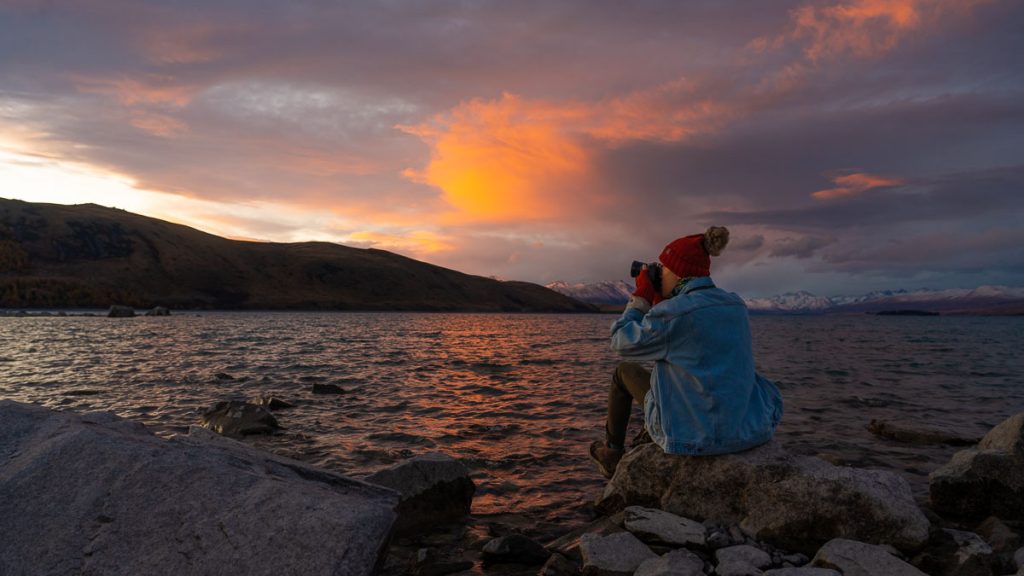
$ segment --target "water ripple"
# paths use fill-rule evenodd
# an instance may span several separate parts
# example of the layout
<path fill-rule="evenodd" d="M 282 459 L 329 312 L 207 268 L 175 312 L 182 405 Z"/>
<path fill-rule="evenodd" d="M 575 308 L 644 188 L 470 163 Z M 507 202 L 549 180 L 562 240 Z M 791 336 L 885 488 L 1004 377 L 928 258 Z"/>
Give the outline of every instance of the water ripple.
<path fill-rule="evenodd" d="M 609 351 L 606 334 L 612 316 L 429 314 L 279 313 L 215 313 L 121 320 L 94 317 L 0 318 L 0 396 L 64 409 L 107 410 L 147 423 L 164 436 L 185 432 L 205 407 L 224 399 L 274 395 L 296 406 L 276 414 L 286 430 L 273 436 L 246 439 L 255 446 L 361 477 L 415 454 L 439 449 L 467 461 L 480 488 L 473 507 L 477 513 L 522 512 L 546 521 L 580 519 L 604 483 L 586 460 L 586 443 L 601 436 L 609 376 L 618 360 Z M 980 435 L 1009 415 L 1024 410 L 1023 359 L 1018 353 L 1024 343 L 1024 320 L 1017 318 L 892 318 L 866 317 L 760 317 L 752 320 L 758 370 L 780 383 L 787 408 L 778 436 L 794 452 L 821 455 L 834 462 L 894 470 L 906 476 L 919 497 L 924 498 L 927 474 L 948 460 L 955 447 L 907 447 L 874 437 L 864 428 L 871 418 L 908 418 Z M 347 391 L 341 395 L 313 395 L 313 383 L 335 383 Z"/>

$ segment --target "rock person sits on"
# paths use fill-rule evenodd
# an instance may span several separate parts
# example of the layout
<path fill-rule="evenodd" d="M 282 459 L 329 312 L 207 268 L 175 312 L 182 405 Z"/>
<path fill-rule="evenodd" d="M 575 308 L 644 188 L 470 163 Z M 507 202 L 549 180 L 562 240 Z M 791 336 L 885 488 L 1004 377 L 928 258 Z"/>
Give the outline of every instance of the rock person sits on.
<path fill-rule="evenodd" d="M 622 316 L 611 325 L 611 347 L 625 359 L 615 370 L 609 391 L 605 440 L 591 443 L 590 454 L 604 476 L 611 477 L 624 453 L 626 432 L 633 400 L 643 407 L 646 428 L 640 435 L 651 439 L 668 454 L 711 455 L 742 451 L 770 440 L 783 414 L 782 396 L 775 384 L 755 373 L 748 314 L 745 304 L 739 296 L 716 287 L 710 276 L 710 256 L 718 256 L 728 242 L 729 234 L 725 227 L 711 227 L 704 233 L 677 238 L 664 248 L 657 263 L 644 267 L 636 278 L 636 288 Z M 637 362 L 653 362 L 652 372 Z M 649 270 L 660 266 L 660 275 Z M 657 287 L 652 277 L 661 279 Z"/>

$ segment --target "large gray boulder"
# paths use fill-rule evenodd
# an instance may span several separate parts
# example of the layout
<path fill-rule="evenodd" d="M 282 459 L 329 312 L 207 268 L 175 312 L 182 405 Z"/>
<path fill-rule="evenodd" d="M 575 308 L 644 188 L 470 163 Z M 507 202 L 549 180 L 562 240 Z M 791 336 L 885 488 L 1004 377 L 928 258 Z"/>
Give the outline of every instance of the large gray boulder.
<path fill-rule="evenodd" d="M 367 482 L 387 487 L 400 493 L 399 517 L 395 529 L 401 532 L 409 532 L 441 523 L 459 521 L 470 513 L 475 487 L 467 467 L 457 459 L 442 453 L 427 453 L 406 460 L 390 468 L 379 471 L 365 478 Z"/>
<path fill-rule="evenodd" d="M 143 426 L 106 413 L 75 414 L 9 401 L 0 401 L 0 556 L 0 575 L 96 574 L 113 575 L 247 574 L 276 576 L 281 574 L 360 575 L 370 574 L 385 551 L 399 497 L 394 492 L 261 451 L 194 426 L 190 435 L 161 440 Z"/>
<path fill-rule="evenodd" d="M 624 456 L 598 503 L 599 508 L 607 512 L 618 510 L 630 505 L 653 507 L 696 520 L 738 525 L 759 540 L 770 542 L 783 548 L 812 554 L 823 542 L 840 537 L 876 543 L 888 543 L 902 549 L 915 550 L 928 540 L 929 522 L 914 501 L 908 484 L 903 478 L 890 472 L 835 466 L 817 458 L 790 455 L 777 442 L 773 441 L 748 451 L 718 456 L 682 456 L 665 454 L 656 444 L 644 444 Z"/>
<path fill-rule="evenodd" d="M 835 539 L 830 541 L 818 551 L 811 563 L 813 567 L 829 568 L 837 570 L 844 576 L 927 576 L 925 573 L 889 553 L 884 547 L 845 539 Z"/>
<path fill-rule="evenodd" d="M 963 519 L 979 519 L 991 515 L 995 515 L 1005 520 L 1024 520 L 1024 413 L 1020 413 L 1006 420 L 994 428 L 974 447 L 957 452 L 947 464 L 931 473 L 929 477 L 929 488 L 932 507 L 937 514 Z"/>

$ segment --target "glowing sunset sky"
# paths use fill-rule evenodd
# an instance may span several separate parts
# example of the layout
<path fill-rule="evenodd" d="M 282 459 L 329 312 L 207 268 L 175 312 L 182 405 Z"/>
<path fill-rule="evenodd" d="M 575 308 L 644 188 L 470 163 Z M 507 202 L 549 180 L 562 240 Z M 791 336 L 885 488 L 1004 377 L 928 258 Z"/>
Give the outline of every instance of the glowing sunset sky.
<path fill-rule="evenodd" d="M 178 222 L 232 238 L 280 241 L 323 240 L 384 249 L 471 273 L 540 282 L 621 279 L 632 259 L 653 259 L 668 240 L 717 224 L 730 227 L 734 242 L 714 264 L 714 277 L 725 287 L 755 297 L 804 288 L 828 296 L 883 288 L 970 287 L 982 284 L 1024 285 L 1024 3 L 1014 0 L 918 0 L 579 2 L 328 2 L 95 0 L 90 2 L 0 0 L 0 197 L 63 203 L 95 202 Z"/>

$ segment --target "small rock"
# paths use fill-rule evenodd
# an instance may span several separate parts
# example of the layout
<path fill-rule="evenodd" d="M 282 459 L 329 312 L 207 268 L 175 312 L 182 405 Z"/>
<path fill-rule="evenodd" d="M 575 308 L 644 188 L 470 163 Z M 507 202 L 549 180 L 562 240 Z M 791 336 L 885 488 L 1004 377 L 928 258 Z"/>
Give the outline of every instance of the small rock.
<path fill-rule="evenodd" d="M 328 384 L 314 383 L 312 386 L 312 393 L 317 394 L 345 394 L 346 390 L 340 386 L 333 384 Z"/>
<path fill-rule="evenodd" d="M 157 306 L 152 309 L 147 311 L 144 315 L 148 317 L 153 316 L 170 316 L 170 312 L 168 308 L 160 306 Z"/>
<path fill-rule="evenodd" d="M 689 546 L 706 547 L 706 530 L 703 524 L 698 522 L 656 509 L 633 506 L 624 509 L 624 527 L 643 541 L 649 543 L 666 544 L 674 546 Z"/>
<path fill-rule="evenodd" d="M 256 404 L 272 410 L 292 408 L 295 405 L 276 397 L 272 396 L 262 396 L 257 399 Z"/>
<path fill-rule="evenodd" d="M 365 480 L 397 491 L 401 494 L 396 531 L 405 532 L 440 523 L 460 520 L 469 514 L 475 487 L 469 476 L 469 470 L 462 462 L 445 454 L 429 453 L 411 458 L 395 466 L 370 475 Z"/>
<path fill-rule="evenodd" d="M 944 444 L 958 446 L 969 446 L 977 443 L 981 438 L 965 436 L 955 429 L 939 428 L 911 422 L 900 422 L 872 419 L 867 428 L 871 432 L 877 436 L 898 442 L 919 445 L 925 445 Z"/>
<path fill-rule="evenodd" d="M 545 547 L 525 536 L 518 534 L 510 534 L 492 540 L 485 545 L 482 551 L 485 561 L 499 563 L 514 563 L 530 565 L 542 564 L 550 557 L 551 553 Z"/>
<path fill-rule="evenodd" d="M 242 401 L 233 400 L 219 402 L 204 412 L 200 418 L 200 425 L 215 432 L 227 436 L 239 436 L 272 433 L 280 428 L 276 418 L 264 407 Z"/>
<path fill-rule="evenodd" d="M 135 316 L 135 312 L 133 308 L 128 306 L 113 305 L 108 309 L 107 317 L 114 318 L 126 318 Z"/>
<path fill-rule="evenodd" d="M 727 547 L 733 545 L 732 539 L 727 533 L 720 531 L 713 532 L 707 537 L 706 542 L 707 547 L 712 550 Z"/>
<path fill-rule="evenodd" d="M 763 576 L 843 576 L 835 570 L 825 568 L 803 567 L 791 567 L 764 571 Z"/>
<path fill-rule="evenodd" d="M 992 549 L 981 537 L 974 533 L 950 529 L 944 529 L 934 534 L 927 549 L 915 558 L 914 563 L 923 570 L 938 576 L 991 576 L 995 559 Z"/>
<path fill-rule="evenodd" d="M 604 536 L 599 536 L 595 534 L 584 534 L 580 540 L 580 551 L 583 562 L 583 575 L 588 576 L 631 576 L 643 562 L 649 559 L 658 557 L 649 548 L 629 532 L 620 532 Z"/>
<path fill-rule="evenodd" d="M 579 565 L 562 555 L 557 553 L 552 553 L 539 572 L 540 576 L 573 576 L 579 574 Z"/>
<path fill-rule="evenodd" d="M 808 563 L 810 560 L 806 555 L 798 553 L 793 554 L 785 555 L 781 556 L 784 562 L 788 562 L 796 566 L 802 566 Z"/>
<path fill-rule="evenodd" d="M 235 378 L 231 375 L 227 373 L 223 372 L 219 372 L 214 375 L 214 379 L 226 381 L 234 380 Z"/>
<path fill-rule="evenodd" d="M 734 544 L 738 544 L 736 545 L 747 543 L 748 539 L 747 535 L 744 533 L 738 525 L 733 525 L 728 528 L 728 533 Z"/>
<path fill-rule="evenodd" d="M 994 552 L 1002 554 L 1011 552 L 1019 547 L 1021 543 L 1021 538 L 997 517 L 991 516 L 978 525 L 974 532 L 981 536 L 992 547 Z"/>
<path fill-rule="evenodd" d="M 732 546 L 716 550 L 715 555 L 718 562 L 716 573 L 720 576 L 760 576 L 762 568 L 769 567 L 772 563 L 771 556 L 762 550 L 754 546 L 743 544 L 745 545 Z"/>
<path fill-rule="evenodd" d="M 771 556 L 759 548 L 749 545 L 739 545 L 719 549 L 715 551 L 715 557 L 719 564 L 719 572 L 721 564 L 742 563 L 748 564 L 756 568 L 761 569 L 770 566 L 772 562 Z"/>
<path fill-rule="evenodd" d="M 578 527 L 548 543 L 545 547 L 553 552 L 558 553 L 576 562 L 581 562 L 579 547 L 580 541 L 582 536 L 589 533 L 600 535 L 606 535 L 617 532 L 622 532 L 623 512 L 619 512 L 611 516 L 601 517 L 588 524 Z"/>
<path fill-rule="evenodd" d="M 702 576 L 704 572 L 704 562 L 700 557 L 686 549 L 680 549 L 668 553 L 658 558 L 654 558 L 644 561 L 635 572 L 633 576 Z"/>
<path fill-rule="evenodd" d="M 894 556 L 880 546 L 840 538 L 836 538 L 826 543 L 817 553 L 811 562 L 813 567 L 831 568 L 839 571 L 845 576 L 928 576 L 923 572 Z"/>

